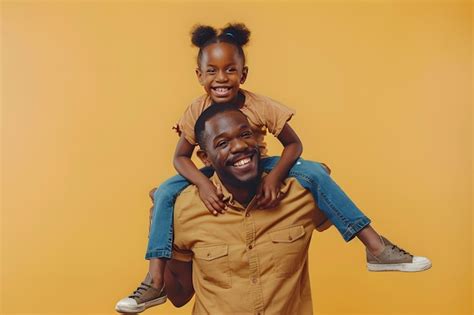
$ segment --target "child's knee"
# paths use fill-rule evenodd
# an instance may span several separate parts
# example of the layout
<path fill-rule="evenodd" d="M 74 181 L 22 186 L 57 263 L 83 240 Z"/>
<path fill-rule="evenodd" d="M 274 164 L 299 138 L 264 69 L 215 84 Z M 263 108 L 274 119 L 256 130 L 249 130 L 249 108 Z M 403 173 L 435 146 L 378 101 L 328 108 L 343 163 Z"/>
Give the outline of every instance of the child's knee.
<path fill-rule="evenodd" d="M 326 164 L 321 162 L 322 163 L 320 163 L 328 174 L 329 175 L 331 174 L 331 170 Z"/>
<path fill-rule="evenodd" d="M 300 174 L 302 176 L 311 178 L 314 182 L 320 182 L 328 178 L 329 174 L 328 170 L 323 163 L 321 163 L 310 161 L 302 160 L 298 160 L 293 170 L 296 174 Z"/>
<path fill-rule="evenodd" d="M 154 196 L 157 189 L 156 187 L 154 188 L 151 190 L 150 189 L 149 196 L 151 199 L 153 203 L 154 201 Z"/>

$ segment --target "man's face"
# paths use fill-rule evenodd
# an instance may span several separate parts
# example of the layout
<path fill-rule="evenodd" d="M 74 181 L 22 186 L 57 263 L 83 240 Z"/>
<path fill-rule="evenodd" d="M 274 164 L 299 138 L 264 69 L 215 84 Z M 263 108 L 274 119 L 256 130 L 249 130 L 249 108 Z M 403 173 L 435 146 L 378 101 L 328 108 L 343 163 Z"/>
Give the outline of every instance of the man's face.
<path fill-rule="evenodd" d="M 214 103 L 220 103 L 229 102 L 235 99 L 238 93 L 240 85 L 244 83 L 247 75 L 247 67 L 243 67 L 243 60 L 239 55 L 237 49 L 234 45 L 227 43 L 216 43 L 208 46 L 203 49 L 199 68 L 195 70 L 200 83 L 204 88 L 206 92 L 212 99 Z"/>
<path fill-rule="evenodd" d="M 216 115 L 207 121 L 205 125 L 205 134 L 204 138 L 205 146 L 204 150 L 201 150 L 199 156 L 207 166 L 212 166 L 223 183 L 237 188 L 256 181 L 259 177 L 259 168 L 260 154 L 257 142 L 246 117 L 241 113 L 237 111 L 232 111 Z"/>

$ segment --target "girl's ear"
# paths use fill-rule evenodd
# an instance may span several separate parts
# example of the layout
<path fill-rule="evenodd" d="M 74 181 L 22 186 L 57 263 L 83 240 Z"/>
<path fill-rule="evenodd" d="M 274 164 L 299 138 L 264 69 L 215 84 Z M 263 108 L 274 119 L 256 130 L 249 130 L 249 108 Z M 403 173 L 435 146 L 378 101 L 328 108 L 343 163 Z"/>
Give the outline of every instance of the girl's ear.
<path fill-rule="evenodd" d="M 201 149 L 199 149 L 196 153 L 205 166 L 212 167 L 212 166 L 208 158 L 207 152 Z"/>
<path fill-rule="evenodd" d="M 200 84 L 203 85 L 202 78 L 202 70 L 201 72 L 200 68 L 196 68 L 195 71 L 197 78 Z"/>
<path fill-rule="evenodd" d="M 242 72 L 241 78 L 240 80 L 240 84 L 244 84 L 246 80 L 248 73 L 248 67 L 246 66 L 244 66 Z"/>

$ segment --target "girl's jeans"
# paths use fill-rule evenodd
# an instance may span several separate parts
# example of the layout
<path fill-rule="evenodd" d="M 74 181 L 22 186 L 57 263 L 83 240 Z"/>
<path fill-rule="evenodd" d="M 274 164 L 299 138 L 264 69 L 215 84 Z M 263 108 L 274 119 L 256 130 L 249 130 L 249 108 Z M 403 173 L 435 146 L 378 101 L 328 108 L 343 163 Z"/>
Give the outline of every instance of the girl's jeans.
<path fill-rule="evenodd" d="M 295 177 L 303 187 L 311 192 L 319 208 L 335 226 L 343 237 L 345 241 L 349 241 L 361 230 L 371 222 L 340 188 L 328 174 L 323 166 L 319 163 L 305 160 L 299 158 L 290 171 L 288 177 Z M 173 233 L 173 215 L 174 203 L 177 197 L 190 183 L 183 176 L 177 175 L 165 181 L 155 192 L 154 196 L 153 215 L 152 215 L 148 246 L 145 259 L 157 258 L 171 258 L 172 253 Z M 261 160 L 263 171 L 270 172 L 279 160 L 279 157 L 268 157 Z M 212 176 L 213 172 L 212 168 L 206 167 L 201 169 L 202 173 L 208 177 Z"/>

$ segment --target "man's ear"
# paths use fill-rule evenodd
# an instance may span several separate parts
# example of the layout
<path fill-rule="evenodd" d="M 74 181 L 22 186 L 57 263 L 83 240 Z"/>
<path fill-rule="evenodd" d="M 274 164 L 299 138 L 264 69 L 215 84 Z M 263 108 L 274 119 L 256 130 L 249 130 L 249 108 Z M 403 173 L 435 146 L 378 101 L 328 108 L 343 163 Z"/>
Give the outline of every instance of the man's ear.
<path fill-rule="evenodd" d="M 212 166 L 208 158 L 207 152 L 205 150 L 199 149 L 196 153 L 199 158 L 203 163 L 205 166 L 212 167 Z"/>
<path fill-rule="evenodd" d="M 202 70 L 201 72 L 200 68 L 196 68 L 195 71 L 197 78 L 201 86 L 202 84 L 203 86 L 202 77 Z"/>
<path fill-rule="evenodd" d="M 248 73 L 248 67 L 246 66 L 244 66 L 242 72 L 241 78 L 240 80 L 240 84 L 244 84 L 246 80 Z"/>

